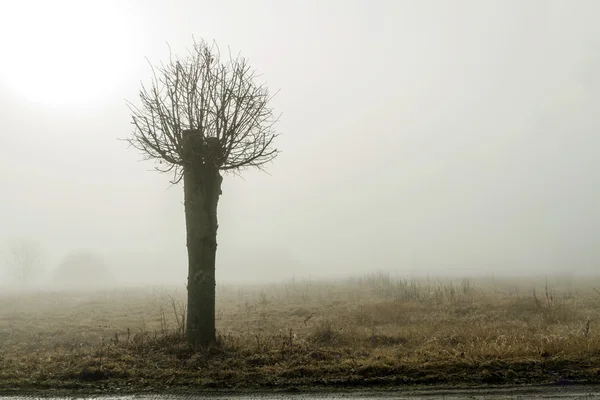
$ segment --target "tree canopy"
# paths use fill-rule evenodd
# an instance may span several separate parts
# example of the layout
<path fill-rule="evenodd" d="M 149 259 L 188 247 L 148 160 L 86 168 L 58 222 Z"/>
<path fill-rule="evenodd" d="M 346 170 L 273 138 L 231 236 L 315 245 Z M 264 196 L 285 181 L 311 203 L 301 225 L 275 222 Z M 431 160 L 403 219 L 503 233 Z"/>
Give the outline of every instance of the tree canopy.
<path fill-rule="evenodd" d="M 148 159 L 158 160 L 157 169 L 162 172 L 173 172 L 175 182 L 181 181 L 183 163 L 188 162 L 184 149 L 184 135 L 186 131 L 198 132 L 207 145 L 205 149 L 212 149 L 212 154 L 203 154 L 203 161 L 223 171 L 229 171 L 247 167 L 260 167 L 274 159 L 279 152 L 272 145 L 277 134 L 273 128 L 278 119 L 268 105 L 272 97 L 267 87 L 263 84 L 256 83 L 257 73 L 250 68 L 246 59 L 237 57 L 222 61 L 220 52 L 216 45 L 209 46 L 205 41 L 195 42 L 188 56 L 180 59 L 171 55 L 168 63 L 152 68 L 153 76 L 150 86 L 143 85 L 139 93 L 141 107 L 129 103 L 135 129 L 128 142 Z"/>

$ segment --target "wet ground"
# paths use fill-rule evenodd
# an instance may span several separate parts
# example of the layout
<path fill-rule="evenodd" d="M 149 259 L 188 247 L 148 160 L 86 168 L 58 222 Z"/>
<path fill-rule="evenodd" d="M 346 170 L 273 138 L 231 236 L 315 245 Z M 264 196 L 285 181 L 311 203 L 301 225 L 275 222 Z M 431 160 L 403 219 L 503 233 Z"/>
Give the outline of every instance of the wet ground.
<path fill-rule="evenodd" d="M 600 386 L 577 386 L 559 387 L 553 386 L 527 387 L 484 388 L 463 390 L 457 389 L 437 389 L 376 392 L 316 393 L 280 393 L 258 394 L 227 394 L 175 395 L 144 394 L 124 396 L 94 395 L 87 396 L 76 394 L 59 397 L 51 397 L 43 395 L 17 396 L 0 396 L 0 400 L 34 399 L 57 400 L 86 399 L 111 400 L 199 400 L 208 399 L 231 400 L 273 400 L 278 399 L 301 400 L 336 400 L 340 399 L 375 400 L 401 399 L 412 400 L 421 399 L 425 400 L 490 399 L 496 400 L 537 399 L 551 399 L 555 400 L 566 399 L 572 400 L 577 399 L 600 399 Z"/>

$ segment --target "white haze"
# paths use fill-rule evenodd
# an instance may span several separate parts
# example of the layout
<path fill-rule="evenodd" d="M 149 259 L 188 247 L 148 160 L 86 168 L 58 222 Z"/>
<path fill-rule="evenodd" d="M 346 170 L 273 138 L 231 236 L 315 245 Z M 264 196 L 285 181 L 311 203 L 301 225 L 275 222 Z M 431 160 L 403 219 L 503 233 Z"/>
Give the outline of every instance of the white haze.
<path fill-rule="evenodd" d="M 215 40 L 225 54 L 228 47 L 246 57 L 273 91 L 280 90 L 272 105 L 283 114 L 278 126 L 280 157 L 263 172 L 248 170 L 239 177 L 226 175 L 219 207 L 217 278 L 221 281 L 281 280 L 296 277 L 330 277 L 386 270 L 408 275 L 534 274 L 567 271 L 590 274 L 600 263 L 600 157 L 599 112 L 600 4 L 596 1 L 367 0 L 225 1 L 140 1 L 127 3 L 143 28 L 139 45 L 126 62 L 115 58 L 129 78 L 107 100 L 89 107 L 51 109 L 27 101 L 0 85 L 0 191 L 0 245 L 20 236 L 41 243 L 45 270 L 52 270 L 71 250 L 88 249 L 104 256 L 122 283 L 185 283 L 187 272 L 182 187 L 169 185 L 170 176 L 152 172 L 152 162 L 141 162 L 141 155 L 116 138 L 126 138 L 132 130 L 125 99 L 136 102 L 139 83 L 151 74 L 145 56 L 153 63 L 168 59 L 167 41 L 179 55 L 195 39 Z M 0 63 L 20 62 L 2 53 Z"/>

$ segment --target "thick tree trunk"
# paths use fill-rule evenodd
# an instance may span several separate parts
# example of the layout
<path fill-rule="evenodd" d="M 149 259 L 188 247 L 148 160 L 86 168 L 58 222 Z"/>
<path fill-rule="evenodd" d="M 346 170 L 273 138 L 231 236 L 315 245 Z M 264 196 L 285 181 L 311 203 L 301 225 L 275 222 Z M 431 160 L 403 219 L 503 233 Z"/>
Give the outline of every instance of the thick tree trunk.
<path fill-rule="evenodd" d="M 203 165 L 200 159 L 196 157 L 196 162 L 190 162 L 184 165 L 184 198 L 186 222 L 188 261 L 188 279 L 187 288 L 188 294 L 186 332 L 187 339 L 191 344 L 205 346 L 216 342 L 215 321 L 215 267 L 217 244 L 216 238 L 218 226 L 217 215 L 217 207 L 221 189 L 222 178 L 217 168 Z M 196 135 L 189 135 L 187 143 L 191 152 L 202 144 L 195 141 L 201 139 Z"/>

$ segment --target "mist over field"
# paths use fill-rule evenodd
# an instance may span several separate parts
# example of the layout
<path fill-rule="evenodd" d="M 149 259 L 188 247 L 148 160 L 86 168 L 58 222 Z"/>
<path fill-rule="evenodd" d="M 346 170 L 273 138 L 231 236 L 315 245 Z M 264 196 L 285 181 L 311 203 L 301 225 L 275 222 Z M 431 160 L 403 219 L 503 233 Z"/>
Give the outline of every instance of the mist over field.
<path fill-rule="evenodd" d="M 187 266 L 182 185 L 170 185 L 171 176 L 152 171 L 154 165 L 122 141 L 133 130 L 125 100 L 137 103 L 140 84 L 152 74 L 145 57 L 153 64 L 168 60 L 169 50 L 183 55 L 193 36 L 218 43 L 223 55 L 241 53 L 273 92 L 280 90 L 271 105 L 281 114 L 276 145 L 282 152 L 264 171 L 246 170 L 239 176 L 225 175 L 219 206 L 217 282 L 248 282 L 353 276 L 379 270 L 402 276 L 440 276 L 594 274 L 600 262 L 600 158 L 599 111 L 600 25 L 596 24 L 600 3 L 593 1 L 384 1 L 332 0 L 217 2 L 183 0 L 171 1 L 90 2 L 89 10 L 64 0 L 56 2 L 55 26 L 66 27 L 63 36 L 35 38 L 25 26 L 11 25 L 10 35 L 0 29 L 0 72 L 0 272 L 0 283 L 11 285 L 19 280 L 14 273 L 14 242 L 25 241 L 38 245 L 36 285 L 50 285 L 61 262 L 72 252 L 84 251 L 99 256 L 114 275 L 114 285 L 149 284 L 185 285 Z M 31 73 L 18 75 L 37 44 L 51 54 L 65 55 L 42 63 Z M 101 34 L 83 30 L 85 18 L 100 12 L 108 18 L 101 25 L 115 30 Z M 70 57 L 87 43 L 100 43 L 93 55 Z M 49 85 L 61 73 L 66 74 L 61 87 Z M 24 18 L 27 10 L 13 10 Z"/>

